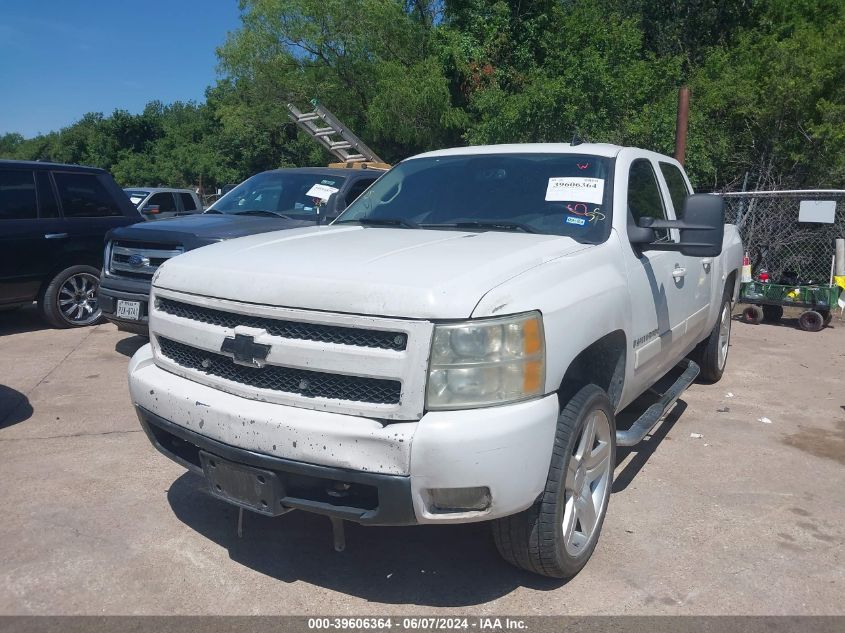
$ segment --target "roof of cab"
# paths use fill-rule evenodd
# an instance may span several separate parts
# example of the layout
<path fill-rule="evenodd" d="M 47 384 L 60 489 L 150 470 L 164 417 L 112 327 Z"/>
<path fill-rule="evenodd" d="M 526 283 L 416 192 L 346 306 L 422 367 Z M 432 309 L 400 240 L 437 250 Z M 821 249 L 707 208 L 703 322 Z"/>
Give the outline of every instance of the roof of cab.
<path fill-rule="evenodd" d="M 193 190 L 184 188 L 162 187 L 153 187 L 140 186 L 136 187 L 123 187 L 123 191 L 133 191 L 151 193 L 167 192 L 190 193 L 195 193 Z"/>
<path fill-rule="evenodd" d="M 280 168 L 264 172 L 262 173 L 285 172 L 298 172 L 307 174 L 340 176 L 359 175 L 371 172 L 375 173 L 379 175 L 385 173 L 385 169 L 373 168 L 362 169 L 342 168 L 316 167 L 298 167 L 294 168 Z"/>
<path fill-rule="evenodd" d="M 610 158 L 616 156 L 624 147 L 616 145 L 603 143 L 582 143 L 575 145 L 568 143 L 521 143 L 517 144 L 503 144 L 460 147 L 431 151 L 414 156 L 409 159 L 455 156 L 503 154 L 551 153 L 596 155 Z"/>
<path fill-rule="evenodd" d="M 66 164 L 41 161 L 14 160 L 0 159 L 0 166 L 7 167 L 35 168 L 38 169 L 60 169 L 66 171 L 77 171 L 105 173 L 104 169 L 89 166 Z"/>

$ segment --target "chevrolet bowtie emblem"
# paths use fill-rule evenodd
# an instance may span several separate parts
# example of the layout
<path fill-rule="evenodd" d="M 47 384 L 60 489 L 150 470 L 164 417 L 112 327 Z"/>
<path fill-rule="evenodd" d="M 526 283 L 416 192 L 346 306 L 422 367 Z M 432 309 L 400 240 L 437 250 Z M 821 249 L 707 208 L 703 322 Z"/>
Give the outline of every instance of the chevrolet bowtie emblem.
<path fill-rule="evenodd" d="M 270 350 L 270 345 L 254 343 L 254 336 L 235 334 L 234 338 L 226 338 L 221 347 L 221 352 L 232 357 L 236 364 L 252 367 L 263 367 L 266 358 Z"/>

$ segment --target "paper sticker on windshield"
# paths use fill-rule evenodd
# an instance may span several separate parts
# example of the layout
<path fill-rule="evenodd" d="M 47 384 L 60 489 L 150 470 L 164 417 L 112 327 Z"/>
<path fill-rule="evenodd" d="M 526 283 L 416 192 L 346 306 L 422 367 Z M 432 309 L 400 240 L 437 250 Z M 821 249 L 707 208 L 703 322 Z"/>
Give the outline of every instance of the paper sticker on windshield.
<path fill-rule="evenodd" d="M 549 177 L 545 201 L 570 201 L 597 204 L 601 204 L 603 200 L 604 180 L 599 178 L 577 177 Z"/>
<path fill-rule="evenodd" d="M 572 224 L 580 226 L 584 226 L 586 224 L 586 220 L 583 218 L 578 218 L 570 216 L 566 217 L 566 224 Z"/>
<path fill-rule="evenodd" d="M 331 195 L 339 191 L 339 189 L 337 188 L 321 184 L 315 184 L 304 194 L 308 197 L 318 198 L 324 201 L 327 201 Z"/>

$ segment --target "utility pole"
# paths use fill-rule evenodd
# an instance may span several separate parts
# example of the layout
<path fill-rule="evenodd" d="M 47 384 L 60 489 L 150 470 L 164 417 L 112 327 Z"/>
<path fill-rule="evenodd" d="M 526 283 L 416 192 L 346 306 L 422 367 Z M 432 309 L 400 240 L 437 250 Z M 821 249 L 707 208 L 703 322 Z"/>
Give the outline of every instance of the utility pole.
<path fill-rule="evenodd" d="M 685 155 L 688 125 L 689 103 L 689 87 L 683 84 L 679 89 L 676 125 L 675 148 L 674 158 L 683 166 L 685 159 Z"/>

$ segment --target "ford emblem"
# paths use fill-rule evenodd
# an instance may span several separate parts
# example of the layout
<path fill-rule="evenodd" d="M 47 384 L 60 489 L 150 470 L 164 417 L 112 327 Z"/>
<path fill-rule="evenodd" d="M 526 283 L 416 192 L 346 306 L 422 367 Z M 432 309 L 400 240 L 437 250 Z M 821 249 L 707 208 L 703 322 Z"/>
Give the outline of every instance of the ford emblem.
<path fill-rule="evenodd" d="M 143 256 L 139 254 L 132 254 L 128 259 L 128 264 L 134 268 L 139 268 L 149 266 L 150 262 L 149 258 Z"/>

